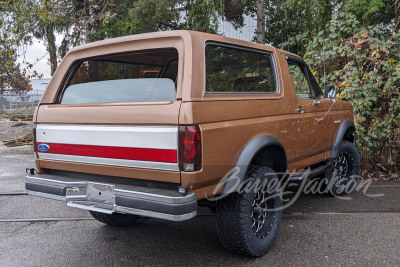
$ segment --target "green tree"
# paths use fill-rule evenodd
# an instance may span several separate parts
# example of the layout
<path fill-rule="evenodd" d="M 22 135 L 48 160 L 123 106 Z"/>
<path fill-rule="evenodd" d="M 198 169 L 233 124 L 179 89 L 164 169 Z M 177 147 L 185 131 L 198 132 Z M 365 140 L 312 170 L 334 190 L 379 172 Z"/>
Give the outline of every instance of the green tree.
<path fill-rule="evenodd" d="M 95 40 L 127 34 L 137 33 L 135 21 L 131 22 L 128 18 L 128 8 L 132 7 L 131 2 L 120 0 L 103 0 L 99 1 L 89 0 L 76 0 L 72 1 L 62 0 L 7 0 L 0 3 L 1 8 L 0 11 L 3 18 L 0 27 L 0 31 L 8 41 L 8 43 L 14 47 L 18 47 L 30 45 L 34 37 L 44 41 L 47 50 L 49 54 L 49 61 L 52 75 L 56 69 L 59 60 L 64 57 L 70 47 L 92 41 L 91 38 Z M 56 46 L 56 36 L 61 36 L 62 40 L 61 45 Z"/>
<path fill-rule="evenodd" d="M 323 31 L 335 13 L 347 13 L 353 15 L 361 26 L 367 26 L 382 25 L 382 33 L 388 33 L 387 27 L 395 23 L 398 18 L 395 11 L 395 7 L 399 0 L 338 0 L 334 1 L 326 0 L 266 0 L 266 42 L 283 49 L 302 55 L 306 52 L 306 44 L 305 40 L 310 39 L 321 31 Z M 341 37 L 346 38 L 349 36 L 342 36 Z"/>
<path fill-rule="evenodd" d="M 305 39 L 310 38 L 324 28 L 325 26 L 330 20 L 333 9 L 332 1 L 328 0 L 266 0 L 266 38 L 265 36 L 266 43 L 271 44 L 277 47 L 299 54 L 304 54 L 306 50 L 306 44 L 302 41 Z"/>
<path fill-rule="evenodd" d="M 179 7 L 183 4 L 184 0 L 166 0 L 162 1 L 156 0 L 137 0 L 133 5 L 129 12 L 131 19 L 135 20 L 140 26 L 140 32 L 150 32 L 164 30 L 173 30 L 179 28 Z"/>
<path fill-rule="evenodd" d="M 395 8 L 396 0 L 348 0 L 343 7 L 345 11 L 350 13 L 354 15 L 364 26 L 369 26 L 381 24 L 386 25 L 393 23 L 396 15 L 395 12 Z"/>
<path fill-rule="evenodd" d="M 70 23 L 67 1 L 39 0 L 35 1 L 31 0 L 8 0 L 0 3 L 3 7 L 1 11 L 3 19 L 0 28 L 0 32 L 7 40 L 8 45 L 15 47 L 25 47 L 32 44 L 33 37 L 44 41 L 50 59 L 51 73 L 53 73 L 57 67 L 57 52 L 55 36 L 56 33 L 67 32 Z"/>
<path fill-rule="evenodd" d="M 58 60 L 59 58 L 56 43 L 56 34 L 67 34 L 72 22 L 70 18 L 72 11 L 71 5 L 69 5 L 67 1 L 40 0 L 40 1 L 31 1 L 31 7 L 34 12 L 30 17 L 31 22 L 30 27 L 34 37 L 45 42 L 47 52 L 49 53 L 49 60 L 51 71 L 51 75 L 53 75 L 58 65 Z M 25 12 L 30 13 L 27 10 Z"/>
<path fill-rule="evenodd" d="M 218 32 L 218 15 L 223 13 L 224 7 L 222 0 L 189 0 L 186 7 L 188 11 L 187 22 L 187 27 L 192 30 L 217 34 Z"/>
<path fill-rule="evenodd" d="M 17 55 L 15 50 L 9 47 L 0 44 L 0 96 L 5 89 L 23 90 L 27 90 L 28 81 L 24 71 L 21 71 L 20 66 L 16 61 L 16 57 Z M 0 42 L 3 43 L 1 37 Z"/>
<path fill-rule="evenodd" d="M 18 16 L 13 13 L 9 12 L 11 7 L 4 2 L 0 2 L 0 94 L 6 89 L 23 90 L 27 89 L 28 80 L 25 76 L 25 71 L 20 69 L 20 65 L 17 61 L 18 54 L 17 53 L 17 48 L 19 44 L 27 40 L 20 40 L 16 34 L 19 29 L 12 26 L 11 22 L 15 20 Z M 19 11 L 24 8 L 17 4 L 16 9 L 18 13 Z M 22 19 L 19 24 L 26 24 Z"/>

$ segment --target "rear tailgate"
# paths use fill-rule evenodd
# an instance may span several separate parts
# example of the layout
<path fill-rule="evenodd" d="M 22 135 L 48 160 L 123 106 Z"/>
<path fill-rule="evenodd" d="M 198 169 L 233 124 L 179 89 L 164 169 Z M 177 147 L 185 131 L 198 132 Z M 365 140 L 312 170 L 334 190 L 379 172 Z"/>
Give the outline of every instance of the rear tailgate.
<path fill-rule="evenodd" d="M 86 106 L 46 105 L 40 106 L 37 113 L 36 142 L 39 168 L 64 170 L 69 171 L 102 174 L 123 177 L 154 180 L 177 183 L 181 183 L 178 162 L 178 117 L 180 101 L 175 102 L 151 105 L 151 112 L 148 105 L 108 106 Z"/>
<path fill-rule="evenodd" d="M 159 42 L 149 41 L 148 45 L 142 44 L 138 47 L 160 46 L 160 48 L 146 49 L 117 53 L 110 53 L 112 45 L 105 41 L 106 46 L 77 50 L 66 56 L 48 87 L 35 114 L 37 165 L 42 174 L 49 170 L 60 170 L 72 172 L 85 173 L 176 183 L 180 183 L 180 174 L 178 162 L 178 121 L 181 101 L 178 95 L 182 78 L 180 73 L 179 56 L 180 39 L 171 40 L 161 38 Z M 115 51 L 122 48 L 117 43 Z M 99 54 L 103 49 L 106 54 Z M 131 48 L 135 47 L 133 42 Z"/>

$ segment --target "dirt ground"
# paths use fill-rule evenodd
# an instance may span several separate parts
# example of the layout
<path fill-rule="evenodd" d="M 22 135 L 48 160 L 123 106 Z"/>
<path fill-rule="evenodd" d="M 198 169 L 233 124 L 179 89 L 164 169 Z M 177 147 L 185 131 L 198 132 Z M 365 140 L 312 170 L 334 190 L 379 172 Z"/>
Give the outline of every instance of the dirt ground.
<path fill-rule="evenodd" d="M 11 147 L 6 147 L 2 141 L 15 139 L 16 138 L 27 134 L 32 131 L 32 122 L 24 121 L 18 122 L 20 121 L 0 121 L 0 153 L 19 153 L 23 154 L 28 153 L 33 153 L 33 149 L 32 145 L 27 145 Z"/>
<path fill-rule="evenodd" d="M 0 121 L 0 141 L 10 140 L 25 135 L 31 131 L 32 131 L 32 122 L 26 121 Z"/>

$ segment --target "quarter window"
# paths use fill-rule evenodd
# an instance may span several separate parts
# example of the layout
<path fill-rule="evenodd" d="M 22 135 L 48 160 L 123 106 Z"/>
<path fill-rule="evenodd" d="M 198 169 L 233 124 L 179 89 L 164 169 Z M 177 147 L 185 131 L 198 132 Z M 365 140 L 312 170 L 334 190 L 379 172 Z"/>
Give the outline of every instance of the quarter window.
<path fill-rule="evenodd" d="M 273 61 L 271 54 L 236 48 L 212 44 L 207 44 L 205 52 L 206 54 L 206 93 L 273 93 L 277 91 Z"/>

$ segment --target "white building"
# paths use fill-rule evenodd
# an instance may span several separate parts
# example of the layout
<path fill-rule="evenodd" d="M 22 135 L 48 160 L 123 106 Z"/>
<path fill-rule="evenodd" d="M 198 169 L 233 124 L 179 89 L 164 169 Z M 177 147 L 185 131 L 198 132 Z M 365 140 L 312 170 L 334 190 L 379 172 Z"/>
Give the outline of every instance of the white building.
<path fill-rule="evenodd" d="M 29 84 L 31 84 L 33 89 L 27 92 L 28 95 L 43 95 L 44 92 L 51 79 L 49 78 L 45 78 L 47 79 L 33 79 L 29 81 Z"/>
<path fill-rule="evenodd" d="M 257 22 L 255 14 L 250 14 L 248 15 L 244 15 L 243 27 L 235 29 L 231 23 L 225 20 L 223 16 L 219 16 L 218 23 L 218 34 L 223 36 L 252 42 L 255 36 L 255 32 L 257 27 Z M 186 20 L 187 16 L 187 11 L 182 4 L 178 9 L 180 13 L 180 17 L 179 22 L 182 23 Z"/>
<path fill-rule="evenodd" d="M 244 22 L 243 27 L 236 29 L 233 26 L 230 22 L 223 20 L 223 18 L 219 17 L 218 33 L 223 35 L 223 36 L 252 42 L 255 36 L 255 32 L 257 27 L 257 22 L 256 18 L 249 16 L 251 15 L 247 15 L 245 16 L 244 17 Z"/>

